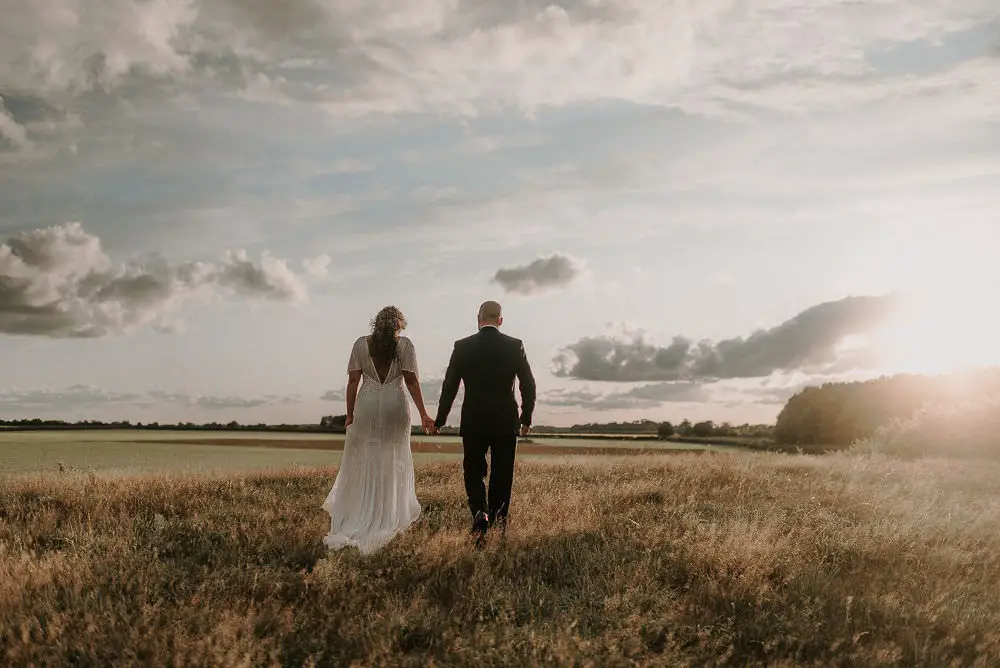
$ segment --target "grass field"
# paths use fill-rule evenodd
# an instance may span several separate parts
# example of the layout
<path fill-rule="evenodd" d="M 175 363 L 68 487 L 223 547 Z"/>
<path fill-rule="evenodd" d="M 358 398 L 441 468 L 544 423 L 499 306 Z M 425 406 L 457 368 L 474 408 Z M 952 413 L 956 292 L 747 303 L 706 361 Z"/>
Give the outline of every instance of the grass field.
<path fill-rule="evenodd" d="M 344 436 L 329 434 L 115 430 L 55 430 L 48 431 L 0 432 L 0 474 L 26 474 L 62 470 L 111 475 L 162 473 L 230 473 L 287 468 L 304 468 L 338 465 Z M 546 439 L 541 436 L 519 446 L 519 453 L 527 460 L 543 456 L 558 456 L 563 459 L 575 454 L 639 454 L 664 450 L 707 449 L 723 451 L 728 449 L 675 443 L 594 441 L 582 439 Z M 461 451 L 461 439 L 445 436 L 419 436 L 412 439 L 415 462 L 423 463 L 444 460 L 459 460 Z"/>
<path fill-rule="evenodd" d="M 72 474 L 8 478 L 0 488 L 0 665 L 427 666 L 815 665 L 992 666 L 1000 657 L 1000 464 L 925 459 L 906 463 L 881 457 L 681 454 L 616 459 L 578 457 L 567 465 L 528 460 L 518 466 L 511 529 L 504 540 L 493 535 L 481 551 L 470 547 L 460 473 L 453 462 L 418 465 L 417 483 L 424 514 L 416 525 L 372 558 L 350 551 L 328 553 L 320 542 L 328 523 L 320 504 L 336 471 L 324 469 L 234 475 L 106 478 Z"/>

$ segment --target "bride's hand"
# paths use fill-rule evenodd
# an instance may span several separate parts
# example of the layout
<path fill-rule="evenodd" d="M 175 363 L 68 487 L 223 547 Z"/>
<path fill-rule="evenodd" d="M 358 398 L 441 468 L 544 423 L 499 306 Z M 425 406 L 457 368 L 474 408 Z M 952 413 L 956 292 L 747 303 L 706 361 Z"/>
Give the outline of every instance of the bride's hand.
<path fill-rule="evenodd" d="M 354 420 L 352 416 L 347 416 L 345 420 L 345 429 L 352 424 Z"/>
<path fill-rule="evenodd" d="M 423 428 L 426 434 L 431 434 L 435 427 L 435 419 L 428 415 L 424 415 L 421 420 Z"/>

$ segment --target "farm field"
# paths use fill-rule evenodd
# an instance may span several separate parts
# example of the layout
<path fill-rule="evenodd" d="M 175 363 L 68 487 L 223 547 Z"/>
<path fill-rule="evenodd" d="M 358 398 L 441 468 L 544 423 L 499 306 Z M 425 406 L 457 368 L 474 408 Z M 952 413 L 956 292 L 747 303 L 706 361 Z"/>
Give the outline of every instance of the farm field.
<path fill-rule="evenodd" d="M 224 432 L 137 430 L 55 430 L 0 432 L 0 474 L 20 474 L 62 470 L 110 475 L 165 473 L 232 473 L 262 470 L 337 466 L 343 445 L 343 435 L 260 432 Z M 577 455 L 604 456 L 695 450 L 727 451 L 733 448 L 671 443 L 570 439 L 550 439 L 534 437 L 519 445 L 519 457 L 529 460 L 541 457 L 565 458 Z M 459 459 L 462 454 L 460 438 L 447 436 L 415 436 L 412 440 L 415 463 Z"/>
<path fill-rule="evenodd" d="M 371 558 L 350 550 L 329 553 L 320 542 L 329 521 L 320 506 L 335 468 L 211 475 L 85 476 L 52 474 L 9 478 L 0 488 L 0 665 L 425 666 L 663 666 L 995 666 L 1000 654 L 1000 464 L 980 461 L 902 460 L 845 454 L 820 457 L 758 453 L 711 455 L 682 453 L 668 456 L 536 458 L 518 464 L 511 528 L 505 537 L 492 535 L 481 550 L 470 545 L 460 467 L 447 463 L 418 463 L 416 488 L 424 512 L 415 525 Z"/>

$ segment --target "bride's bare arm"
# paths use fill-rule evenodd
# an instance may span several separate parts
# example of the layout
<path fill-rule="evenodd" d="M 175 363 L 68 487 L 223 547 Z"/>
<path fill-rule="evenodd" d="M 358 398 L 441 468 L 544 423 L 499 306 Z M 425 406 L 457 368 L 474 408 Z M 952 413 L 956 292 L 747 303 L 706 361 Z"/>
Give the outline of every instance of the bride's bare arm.
<path fill-rule="evenodd" d="M 356 399 L 362 373 L 360 370 L 350 372 L 346 387 L 347 419 L 346 423 L 349 425 L 353 422 Z"/>
<path fill-rule="evenodd" d="M 423 399 L 419 380 L 416 374 L 410 371 L 402 371 L 405 384 L 417 408 L 422 421 L 424 421 L 428 416 Z"/>

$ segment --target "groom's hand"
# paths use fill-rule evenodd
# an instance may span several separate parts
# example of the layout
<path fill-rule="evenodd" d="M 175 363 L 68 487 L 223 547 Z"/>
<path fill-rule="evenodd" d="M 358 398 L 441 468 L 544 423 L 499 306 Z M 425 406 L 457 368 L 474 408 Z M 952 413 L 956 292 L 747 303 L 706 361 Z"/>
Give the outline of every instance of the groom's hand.
<path fill-rule="evenodd" d="M 430 435 L 435 434 L 437 430 L 435 424 L 435 419 L 428 415 L 425 415 L 422 419 L 422 426 L 426 434 Z"/>
<path fill-rule="evenodd" d="M 526 436 L 530 433 L 530 429 L 531 429 L 530 425 L 522 425 L 520 429 L 520 434 L 522 437 Z"/>

